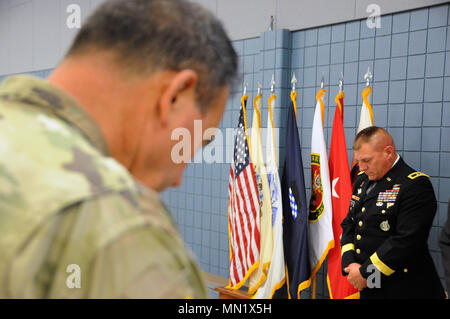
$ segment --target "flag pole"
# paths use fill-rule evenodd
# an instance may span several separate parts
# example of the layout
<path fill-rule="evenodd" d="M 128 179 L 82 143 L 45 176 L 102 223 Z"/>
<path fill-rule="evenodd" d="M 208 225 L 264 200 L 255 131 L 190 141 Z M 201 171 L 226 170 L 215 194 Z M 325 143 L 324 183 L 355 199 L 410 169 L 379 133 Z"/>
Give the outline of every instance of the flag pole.
<path fill-rule="evenodd" d="M 291 99 L 293 103 L 295 116 L 297 121 L 297 108 L 296 97 L 297 99 L 296 83 L 299 81 L 296 79 L 295 72 L 293 72 L 292 81 L 291 79 L 292 88 L 291 95 Z"/>
<path fill-rule="evenodd" d="M 257 105 L 257 103 L 261 100 L 262 96 L 261 91 L 261 82 L 258 81 L 257 84 L 258 88 L 257 90 L 257 94 L 254 99 L 254 112 L 256 112 L 257 116 L 258 124 L 260 128 L 261 125 L 261 116 L 262 110 L 260 107 L 258 110 Z M 253 127 L 252 128 L 253 130 Z"/>
<path fill-rule="evenodd" d="M 273 122 L 272 107 L 272 103 L 275 99 L 276 101 L 275 90 L 275 84 L 276 84 L 275 80 L 275 76 L 276 75 L 272 74 L 271 87 L 270 92 L 271 90 L 271 94 L 268 100 L 268 111 L 269 115 L 268 120 L 270 120 L 270 123 L 273 128 L 274 126 Z M 275 159 L 278 164 L 278 158 L 276 152 L 275 153 Z M 274 145 L 276 145 L 274 136 L 272 136 Z"/>
<path fill-rule="evenodd" d="M 369 87 L 370 85 L 370 81 L 372 80 L 373 76 L 371 72 L 370 71 L 370 67 L 369 65 L 367 72 L 364 77 L 364 78 L 366 81 L 366 87 Z"/>
<path fill-rule="evenodd" d="M 247 90 L 248 82 L 244 82 L 243 87 L 243 94 L 241 98 L 241 104 L 243 111 L 244 123 L 245 133 L 247 140 L 250 157 L 250 158 L 252 162 L 252 156 L 250 141 L 248 134 L 247 116 L 246 111 L 246 102 L 248 99 Z"/>
<path fill-rule="evenodd" d="M 373 110 L 368 98 L 372 91 L 371 82 L 373 76 L 370 70 L 370 66 L 369 66 L 365 75 L 363 76 L 366 81 L 366 86 L 362 93 L 363 102 L 361 107 L 360 120 L 358 125 L 357 134 L 363 129 L 374 125 L 374 119 Z M 353 156 L 350 173 L 351 173 L 351 177 L 352 185 L 356 179 L 356 177 L 360 172 L 358 164 L 355 158 L 355 154 L 353 152 Z"/>
<path fill-rule="evenodd" d="M 320 104 L 321 108 L 322 122 L 322 128 L 324 125 L 324 121 L 325 109 L 323 101 L 324 92 L 327 92 L 327 89 L 324 88 L 324 84 L 325 80 L 324 75 L 322 75 L 321 86 L 320 84 L 320 89 L 316 96 L 316 100 L 318 100 Z"/>
<path fill-rule="evenodd" d="M 364 78 L 366 81 L 366 87 L 363 91 L 362 96 L 363 96 L 363 100 L 366 104 L 369 111 L 370 116 L 372 124 L 373 126 L 373 110 L 368 99 L 368 97 L 371 93 L 372 92 L 371 81 L 373 77 L 373 76 L 370 70 L 370 66 L 368 66 L 368 69 L 365 75 L 364 74 Z"/>
<path fill-rule="evenodd" d="M 315 275 L 312 281 L 312 299 L 316 299 L 316 277 Z"/>
<path fill-rule="evenodd" d="M 341 71 L 341 76 L 339 80 L 339 91 L 335 99 L 335 101 L 337 104 L 339 108 L 341 117 L 343 121 L 343 106 L 340 99 L 343 99 L 344 97 L 343 86 L 344 82 L 344 78 L 342 73 Z"/>

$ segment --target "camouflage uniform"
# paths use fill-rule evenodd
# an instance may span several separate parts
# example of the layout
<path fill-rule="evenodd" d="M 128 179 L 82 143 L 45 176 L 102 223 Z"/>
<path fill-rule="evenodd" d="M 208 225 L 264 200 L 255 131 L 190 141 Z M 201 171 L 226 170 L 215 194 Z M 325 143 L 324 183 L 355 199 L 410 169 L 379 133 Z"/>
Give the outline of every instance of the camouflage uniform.
<path fill-rule="evenodd" d="M 158 194 L 135 181 L 126 169 L 108 155 L 107 145 L 99 129 L 93 120 L 73 98 L 45 81 L 26 76 L 15 76 L 4 81 L 0 93 L 0 298 L 206 298 L 207 293 L 200 271 L 181 239 L 167 211 L 159 199 Z M 72 273 L 68 265 L 77 264 L 81 272 L 81 288 L 70 288 L 67 282 Z"/>

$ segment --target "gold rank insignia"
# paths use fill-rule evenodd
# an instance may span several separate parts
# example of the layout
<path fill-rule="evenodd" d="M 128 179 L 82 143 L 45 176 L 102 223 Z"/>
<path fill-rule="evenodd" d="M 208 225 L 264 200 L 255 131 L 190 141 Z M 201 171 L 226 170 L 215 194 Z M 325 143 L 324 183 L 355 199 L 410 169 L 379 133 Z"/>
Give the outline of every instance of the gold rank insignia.
<path fill-rule="evenodd" d="M 419 177 L 424 176 L 429 178 L 429 176 L 428 175 L 421 172 L 415 172 L 410 174 L 409 173 L 408 178 L 409 178 L 413 180 Z"/>
<path fill-rule="evenodd" d="M 389 231 L 390 227 L 390 226 L 387 220 L 386 220 L 380 223 L 380 229 L 386 232 L 387 231 Z"/>
<path fill-rule="evenodd" d="M 362 192 L 362 188 L 360 188 L 357 190 L 357 194 L 360 195 Z"/>

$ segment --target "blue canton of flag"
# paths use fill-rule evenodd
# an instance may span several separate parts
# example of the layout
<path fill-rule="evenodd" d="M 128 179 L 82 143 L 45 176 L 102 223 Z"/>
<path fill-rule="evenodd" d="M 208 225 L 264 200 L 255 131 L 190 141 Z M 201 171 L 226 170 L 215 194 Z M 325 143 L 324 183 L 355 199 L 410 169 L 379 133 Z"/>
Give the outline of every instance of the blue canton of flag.
<path fill-rule="evenodd" d="M 249 152 L 247 144 L 245 129 L 243 115 L 243 113 L 241 109 L 238 127 L 235 142 L 234 156 L 235 170 L 235 176 L 238 176 L 249 164 Z"/>

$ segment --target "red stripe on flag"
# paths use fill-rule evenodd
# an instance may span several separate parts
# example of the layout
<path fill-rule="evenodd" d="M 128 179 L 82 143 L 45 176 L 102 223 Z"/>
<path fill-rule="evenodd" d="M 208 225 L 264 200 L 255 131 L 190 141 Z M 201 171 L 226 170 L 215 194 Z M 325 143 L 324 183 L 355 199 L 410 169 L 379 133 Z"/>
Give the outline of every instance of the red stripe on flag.
<path fill-rule="evenodd" d="M 252 227 L 251 230 L 251 238 L 255 241 L 255 246 L 251 248 L 254 249 L 253 255 L 255 255 L 254 263 L 259 257 L 260 242 L 259 239 L 259 226 L 257 217 L 259 213 L 260 204 L 259 203 L 259 196 L 254 194 L 257 194 L 257 185 L 250 182 L 252 179 L 248 177 L 250 171 L 250 175 L 253 176 L 251 167 L 247 167 L 244 171 L 244 179 L 246 186 L 244 195 L 246 194 L 248 202 L 250 202 L 251 206 L 251 216 L 250 223 Z"/>
<path fill-rule="evenodd" d="M 238 197 L 241 201 L 244 213 L 243 216 L 246 220 L 246 221 L 243 225 L 241 222 L 241 227 L 243 226 L 245 228 L 246 234 L 245 232 L 245 237 L 250 237 L 250 240 L 246 241 L 246 245 L 245 246 L 247 254 L 249 257 L 247 265 L 249 269 L 254 262 L 255 258 L 253 251 L 250 246 L 252 243 L 252 235 L 253 231 L 251 229 L 253 225 L 250 221 L 250 215 L 248 211 L 249 209 L 248 204 L 248 200 L 244 197 L 246 197 L 243 189 L 241 178 L 245 179 L 243 175 L 242 176 L 240 175 L 237 179 L 238 186 L 239 190 Z"/>
<path fill-rule="evenodd" d="M 258 251 L 259 251 L 260 245 L 260 226 L 258 222 L 257 221 L 257 217 L 259 213 L 259 208 L 260 206 L 256 180 L 255 175 L 250 173 L 251 179 L 249 180 L 254 182 L 250 184 L 248 178 L 246 179 L 247 187 L 247 191 L 252 198 L 250 202 L 251 202 L 252 206 L 252 218 L 253 216 L 252 224 L 255 225 L 255 231 L 254 235 Z M 253 172 L 253 168 L 250 163 L 250 165 L 245 171 L 246 174 L 248 174 L 248 171 Z M 256 210 L 255 207 L 259 207 Z M 255 196 L 256 194 L 256 198 L 255 200 Z"/>
<path fill-rule="evenodd" d="M 234 228 L 235 234 L 235 244 L 237 248 L 237 256 L 235 256 L 239 262 L 239 266 L 235 259 L 235 263 L 237 268 L 237 272 L 240 273 L 238 278 L 242 278 L 244 277 L 248 267 L 245 265 L 249 262 L 243 258 L 243 253 L 245 253 L 248 240 L 245 231 L 242 226 L 243 222 L 243 216 L 241 216 L 239 207 L 242 205 L 239 197 L 239 193 L 235 192 L 235 203 L 234 222 L 235 230 Z"/>

